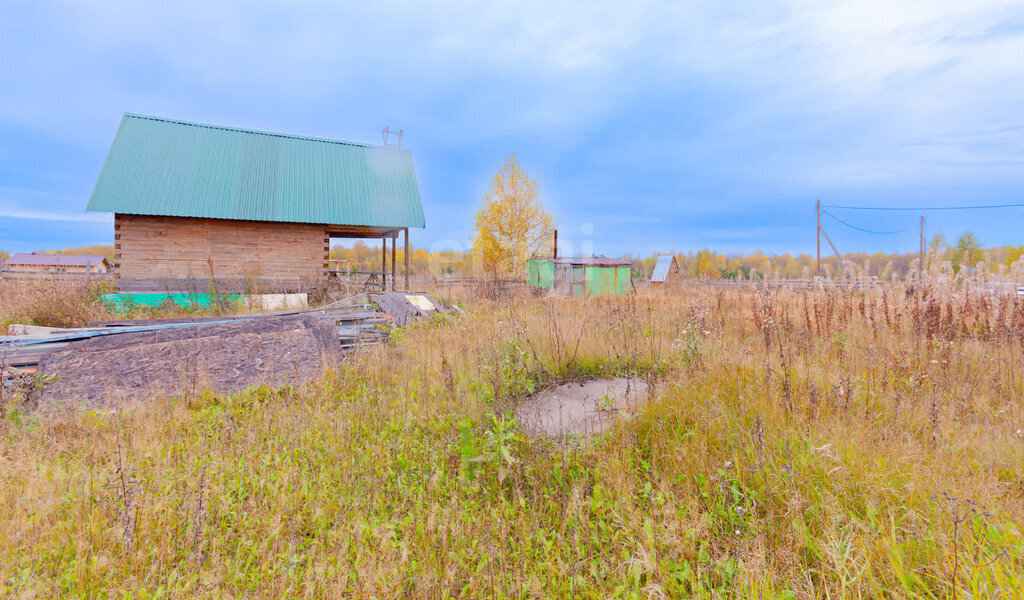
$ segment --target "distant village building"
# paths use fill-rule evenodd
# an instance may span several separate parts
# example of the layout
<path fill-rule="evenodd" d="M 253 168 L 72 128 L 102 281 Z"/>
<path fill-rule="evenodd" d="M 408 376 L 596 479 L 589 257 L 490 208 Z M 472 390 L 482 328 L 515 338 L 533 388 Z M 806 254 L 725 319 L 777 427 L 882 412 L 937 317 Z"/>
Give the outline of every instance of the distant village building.
<path fill-rule="evenodd" d="M 400 231 L 408 250 L 408 229 L 426 227 L 411 154 L 397 146 L 384 147 L 200 124 L 132 114 L 125 114 L 86 210 L 114 213 L 115 283 L 123 291 L 207 291 L 212 283 L 220 292 L 249 287 L 255 282 L 263 291 L 298 291 L 328 277 L 331 238 L 377 238 L 383 240 L 380 274 L 395 288 L 395 244 Z M 390 266 L 386 246 L 391 239 Z"/>
<path fill-rule="evenodd" d="M 678 287 L 682 285 L 682 277 L 675 255 L 663 255 L 658 257 L 651 277 L 650 284 L 651 287 Z"/>
<path fill-rule="evenodd" d="M 553 295 L 564 296 L 583 296 L 626 295 L 632 291 L 631 268 L 629 261 L 619 259 L 597 258 L 540 258 L 527 261 L 527 284 L 535 288 L 549 290 Z"/>
<path fill-rule="evenodd" d="M 52 274 L 104 274 L 110 272 L 111 264 L 104 256 L 98 255 L 55 254 L 51 253 L 17 253 L 10 256 L 2 265 L 3 271 L 14 273 L 29 273 L 45 275 Z"/>

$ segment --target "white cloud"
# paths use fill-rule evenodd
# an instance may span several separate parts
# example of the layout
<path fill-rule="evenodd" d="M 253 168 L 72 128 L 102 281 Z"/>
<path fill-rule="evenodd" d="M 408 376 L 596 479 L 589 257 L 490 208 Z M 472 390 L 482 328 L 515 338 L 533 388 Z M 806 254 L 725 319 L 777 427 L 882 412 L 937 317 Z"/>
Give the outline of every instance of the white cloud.
<path fill-rule="evenodd" d="M 380 2 L 355 4 L 320 1 L 268 3 L 183 1 L 157 4 L 109 0 L 26 4 L 0 26 L 0 121 L 41 131 L 56 139 L 104 151 L 122 111 L 143 112 L 250 127 L 370 141 L 384 125 L 405 128 L 412 138 L 436 147 L 515 147 L 516 140 L 539 140 L 553 155 L 583 153 L 589 162 L 558 189 L 566 220 L 586 209 L 582 193 L 603 192 L 585 180 L 648 176 L 652 164 L 672 176 L 673 169 L 749 190 L 764 185 L 816 191 L 954 181 L 1022 181 L 1024 136 L 1024 7 L 1011 1 L 804 0 L 736 5 L 718 2 Z M 639 122 L 635 131 L 621 131 L 621 121 Z M 660 112 L 665 116 L 643 121 L 644 112 Z"/>
<path fill-rule="evenodd" d="M 32 189 L 7 186 L 0 186 L 0 218 L 11 218 L 63 222 L 89 222 L 112 223 L 113 219 L 111 214 L 102 213 L 72 212 L 52 209 L 57 207 L 81 205 L 81 199 L 71 196 Z"/>
<path fill-rule="evenodd" d="M 79 222 L 89 222 L 112 223 L 113 219 L 112 215 L 95 213 L 71 213 L 38 211 L 25 209 L 0 207 L 0 217 L 48 221 Z"/>
<path fill-rule="evenodd" d="M 878 0 L 796 1 L 726 10 L 717 3 L 527 2 L 382 2 L 356 7 L 329 2 L 267 4 L 190 2 L 162 3 L 113 2 L 57 4 L 29 15 L 27 33 L 8 35 L 12 91 L 0 105 L 0 116 L 60 126 L 142 105 L 190 113 L 202 111 L 217 97 L 225 101 L 224 113 L 260 112 L 262 103 L 295 106 L 335 98 L 394 107 L 423 107 L 446 101 L 456 103 L 456 120 L 478 124 L 459 133 L 499 136 L 522 128 L 585 127 L 616 109 L 629 92 L 654 93 L 692 77 L 721 77 L 768 112 L 800 100 L 816 101 L 807 109 L 910 108 L 926 118 L 980 102 L 998 103 L 1000 91 L 989 86 L 1010 79 L 1020 100 L 1022 37 L 985 35 L 997 24 L 1024 15 L 1011 2 L 895 2 Z M 518 97 L 519 119 L 480 113 L 509 93 Z M 470 112 L 457 111 L 464 101 Z"/>

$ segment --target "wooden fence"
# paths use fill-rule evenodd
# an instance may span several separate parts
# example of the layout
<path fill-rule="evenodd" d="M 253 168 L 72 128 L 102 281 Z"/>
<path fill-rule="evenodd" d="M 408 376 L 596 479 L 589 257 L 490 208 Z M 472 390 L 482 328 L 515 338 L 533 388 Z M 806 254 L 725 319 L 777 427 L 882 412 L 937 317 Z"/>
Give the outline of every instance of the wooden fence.
<path fill-rule="evenodd" d="M 857 278 L 849 280 L 706 280 L 683 279 L 683 285 L 689 286 L 756 290 L 764 288 L 777 289 L 810 290 L 823 288 L 828 289 L 870 289 L 884 287 L 893 283 L 875 278 Z M 985 282 L 970 282 L 965 284 L 965 288 L 975 292 L 987 293 L 999 295 L 1013 295 L 1024 296 L 1024 284 L 1017 282 L 1006 282 L 989 281 Z M 638 289 L 643 288 L 648 282 L 644 280 L 634 280 Z"/>
<path fill-rule="evenodd" d="M 821 287 L 843 289 L 867 289 L 885 285 L 887 283 L 871 276 L 870 278 L 858 278 L 847 280 L 796 280 L 782 279 L 774 280 L 770 279 L 756 280 L 719 279 L 715 280 L 683 279 L 683 285 L 732 288 L 741 289 L 759 289 L 765 287 L 775 289 L 817 289 Z"/>

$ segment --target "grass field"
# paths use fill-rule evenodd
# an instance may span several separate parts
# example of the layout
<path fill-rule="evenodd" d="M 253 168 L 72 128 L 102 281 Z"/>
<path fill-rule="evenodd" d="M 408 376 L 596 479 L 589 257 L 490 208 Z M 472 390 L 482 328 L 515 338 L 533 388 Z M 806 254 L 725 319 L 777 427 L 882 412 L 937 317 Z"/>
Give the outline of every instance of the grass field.
<path fill-rule="evenodd" d="M 466 313 L 421 322 L 396 333 L 393 343 L 357 355 L 321 382 L 295 389 L 257 389 L 229 397 L 196 396 L 147 402 L 119 414 L 88 411 L 58 416 L 7 405 L 0 430 L 0 597 L 388 598 L 502 597 L 655 598 L 1024 598 L 1024 363 L 1024 303 L 1013 297 L 981 297 L 948 290 L 912 291 L 898 286 L 864 291 L 766 292 L 706 289 L 605 300 L 519 298 L 469 301 Z M 528 439 L 517 431 L 508 410 L 525 396 L 555 381 L 605 375 L 644 377 L 654 386 L 651 405 L 601 437 L 588 440 Z"/>

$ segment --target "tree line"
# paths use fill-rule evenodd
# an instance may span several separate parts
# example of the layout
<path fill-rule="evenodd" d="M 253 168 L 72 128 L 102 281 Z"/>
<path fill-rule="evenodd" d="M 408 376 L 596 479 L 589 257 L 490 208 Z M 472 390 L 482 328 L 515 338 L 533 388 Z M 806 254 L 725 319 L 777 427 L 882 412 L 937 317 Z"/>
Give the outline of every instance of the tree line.
<path fill-rule="evenodd" d="M 554 220 L 547 212 L 540 197 L 537 184 L 523 169 L 513 154 L 495 175 L 476 215 L 472 246 L 469 252 L 449 250 L 431 252 L 426 249 L 410 247 L 409 267 L 412 275 L 421 277 L 462 276 L 505 278 L 524 278 L 527 260 L 550 256 L 555 232 Z M 816 258 L 809 254 L 770 254 L 757 250 L 744 254 L 726 254 L 708 248 L 683 253 L 656 253 L 649 256 L 629 255 L 623 257 L 631 261 L 633 276 L 639 279 L 650 278 L 659 255 L 674 254 L 685 279 L 809 279 L 817 274 Z M 950 245 L 940 233 L 931 239 L 925 255 L 924 269 L 949 268 L 956 274 L 965 268 L 970 273 L 982 267 L 991 272 L 1010 271 L 1024 255 L 1024 245 L 983 248 L 974 234 L 967 232 Z M 822 256 L 821 264 L 822 277 L 853 277 L 904 278 L 921 268 L 919 253 L 854 253 Z M 350 246 L 332 248 L 329 253 L 330 269 L 345 273 L 381 271 L 381 246 L 357 241 Z M 113 260 L 113 245 L 66 248 L 63 254 L 102 254 Z M 396 249 L 396 264 L 405 266 L 404 249 Z M 1024 262 L 1015 270 L 1024 278 Z M 8 254 L 0 249 L 0 259 L 7 260 Z M 386 256 L 386 270 L 390 270 L 390 257 Z"/>
<path fill-rule="evenodd" d="M 769 254 L 759 250 L 744 254 L 736 253 L 731 254 L 716 252 L 711 248 L 681 253 L 663 253 L 674 254 L 683 277 L 691 279 L 760 279 L 764 278 L 809 279 L 816 275 L 817 265 L 815 256 L 806 253 L 792 254 Z M 990 272 L 1009 271 L 1024 255 L 1024 245 L 983 248 L 973 233 L 969 232 L 961 236 L 951 246 L 940 233 L 932 238 L 925 252 L 925 269 L 937 268 L 947 263 L 955 274 L 964 269 L 972 272 L 983 266 Z M 835 278 L 851 276 L 855 277 L 904 278 L 919 269 L 920 253 L 851 252 L 842 255 L 842 261 L 834 254 L 822 257 L 822 276 Z M 660 253 L 645 257 L 629 255 L 634 276 L 638 278 L 649 278 Z"/>

